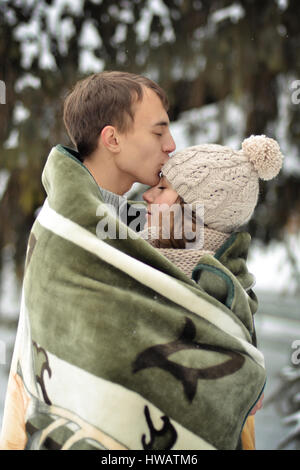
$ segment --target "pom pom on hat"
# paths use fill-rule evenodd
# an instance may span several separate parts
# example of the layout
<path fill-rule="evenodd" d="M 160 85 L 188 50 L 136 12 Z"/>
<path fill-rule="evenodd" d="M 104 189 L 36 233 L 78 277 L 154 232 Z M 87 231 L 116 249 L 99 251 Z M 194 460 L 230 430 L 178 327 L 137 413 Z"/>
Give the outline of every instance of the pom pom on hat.
<path fill-rule="evenodd" d="M 282 166 L 283 156 L 281 153 L 279 145 L 274 139 L 266 137 L 265 135 L 257 136 L 253 135 L 243 141 L 242 146 L 242 151 L 249 159 L 257 172 L 259 177 L 264 180 L 269 180 L 277 176 Z"/>

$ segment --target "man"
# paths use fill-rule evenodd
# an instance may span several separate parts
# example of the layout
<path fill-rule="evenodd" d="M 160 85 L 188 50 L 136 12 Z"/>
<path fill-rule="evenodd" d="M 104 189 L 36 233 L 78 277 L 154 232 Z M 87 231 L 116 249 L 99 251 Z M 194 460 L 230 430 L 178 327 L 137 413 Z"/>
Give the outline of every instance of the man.
<path fill-rule="evenodd" d="M 100 187 L 113 193 L 121 195 L 128 191 L 135 181 L 151 186 L 157 184 L 161 168 L 168 159 L 171 152 L 175 150 L 175 144 L 169 129 L 169 120 L 167 112 L 168 104 L 166 96 L 162 89 L 148 78 L 116 72 L 105 72 L 90 77 L 78 83 L 74 89 L 66 99 L 64 113 L 64 120 L 70 136 L 78 151 L 83 162 L 93 175 Z"/>
<path fill-rule="evenodd" d="M 0 446 L 5 449 L 235 449 L 239 444 L 244 420 L 261 394 L 265 381 L 263 357 L 252 343 L 252 315 L 256 307 L 254 300 L 243 293 L 253 281 L 245 268 L 245 253 L 250 240 L 243 234 L 233 238 L 220 255 L 220 260 L 206 259 L 208 282 L 215 284 L 214 296 L 210 295 L 143 240 L 132 237 L 132 230 L 117 217 L 120 198 L 135 181 L 150 185 L 157 184 L 161 167 L 175 148 L 169 129 L 166 98 L 163 91 L 152 81 L 136 75 L 117 72 L 103 72 L 78 83 L 65 101 L 64 120 L 76 150 L 57 145 L 50 153 L 41 178 L 48 196 L 29 235 L 20 318 L 9 380 Z M 116 236 L 108 236 L 98 224 L 104 220 L 115 222 Z M 235 276 L 223 266 L 238 258 Z M 107 210 L 108 203 L 115 208 L 114 214 Z"/>

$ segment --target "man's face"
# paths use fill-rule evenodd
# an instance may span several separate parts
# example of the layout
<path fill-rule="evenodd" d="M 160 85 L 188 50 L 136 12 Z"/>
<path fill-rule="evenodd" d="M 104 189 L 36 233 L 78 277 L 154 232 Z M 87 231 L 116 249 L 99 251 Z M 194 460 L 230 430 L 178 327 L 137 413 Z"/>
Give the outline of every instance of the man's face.
<path fill-rule="evenodd" d="M 157 185 L 160 179 L 159 174 L 163 165 L 167 162 L 170 153 L 174 151 L 176 146 L 169 130 L 169 119 L 160 99 L 155 92 L 148 88 L 144 88 L 144 95 L 142 100 L 135 105 L 135 110 L 133 127 L 126 133 L 119 134 L 120 152 L 115 159 L 115 163 L 123 178 L 126 178 L 130 186 L 135 182 L 139 182 L 151 186 Z"/>

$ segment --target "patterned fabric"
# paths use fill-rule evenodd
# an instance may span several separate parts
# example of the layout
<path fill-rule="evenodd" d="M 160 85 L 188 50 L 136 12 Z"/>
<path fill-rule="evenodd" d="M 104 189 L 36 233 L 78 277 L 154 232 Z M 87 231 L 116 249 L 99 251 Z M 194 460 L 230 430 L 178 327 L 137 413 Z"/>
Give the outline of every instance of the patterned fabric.
<path fill-rule="evenodd" d="M 58 146 L 50 152 L 42 177 L 47 198 L 32 229 L 29 240 L 19 322 L 6 399 L 1 439 L 1 449 L 235 449 L 239 446 L 241 430 L 251 409 L 261 395 L 265 382 L 264 358 L 254 345 L 252 313 L 255 309 L 255 300 L 245 288 L 250 279 L 243 263 L 249 240 L 246 234 L 239 234 L 221 247 L 217 257 L 204 256 L 195 272 L 198 285 L 130 229 L 106 212 L 97 183 L 71 150 Z M 116 223 L 117 239 L 105 238 L 105 230 L 97 224 L 104 221 Z"/>
<path fill-rule="evenodd" d="M 214 255 L 220 248 L 219 254 L 223 250 L 222 246 L 229 237 L 229 234 L 227 234 L 204 227 L 203 246 L 203 250 L 183 249 L 161 248 L 156 248 L 159 252 L 165 256 L 188 276 L 191 277 L 196 266 L 201 257 L 208 254 Z M 254 416 L 249 416 L 246 421 L 241 434 L 241 442 L 243 450 L 255 450 L 255 431 Z M 151 238 L 156 232 L 150 227 L 144 230 L 144 236 L 148 235 L 147 240 L 152 246 L 156 247 L 156 238 Z M 251 292 L 252 296 L 254 295 L 251 290 L 253 280 L 244 268 L 244 275 L 246 272 L 246 284 L 244 276 L 244 286 L 245 290 Z M 254 314 L 256 310 L 256 299 L 252 299 L 252 306 L 251 313 Z M 235 273 L 238 278 L 241 274 L 241 268 Z M 242 264 L 245 268 L 246 264 L 242 263 Z M 246 258 L 243 259 L 246 263 Z"/>

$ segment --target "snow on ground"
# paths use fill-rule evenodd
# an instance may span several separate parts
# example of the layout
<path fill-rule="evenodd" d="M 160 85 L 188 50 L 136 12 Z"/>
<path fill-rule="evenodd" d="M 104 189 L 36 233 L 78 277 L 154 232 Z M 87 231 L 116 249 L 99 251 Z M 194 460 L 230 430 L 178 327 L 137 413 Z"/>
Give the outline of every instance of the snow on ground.
<path fill-rule="evenodd" d="M 256 288 L 260 290 L 269 291 L 285 294 L 296 294 L 297 286 L 292 266 L 288 259 L 286 246 L 282 243 L 273 241 L 267 247 L 255 242 L 253 244 L 250 250 L 248 262 L 248 268 L 256 277 Z M 300 237 L 299 236 L 290 236 L 287 242 L 289 243 L 293 250 L 293 251 L 297 265 L 297 270 L 300 274 Z"/>

